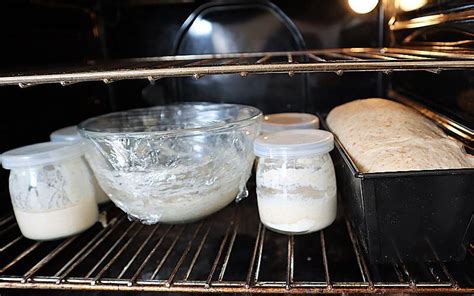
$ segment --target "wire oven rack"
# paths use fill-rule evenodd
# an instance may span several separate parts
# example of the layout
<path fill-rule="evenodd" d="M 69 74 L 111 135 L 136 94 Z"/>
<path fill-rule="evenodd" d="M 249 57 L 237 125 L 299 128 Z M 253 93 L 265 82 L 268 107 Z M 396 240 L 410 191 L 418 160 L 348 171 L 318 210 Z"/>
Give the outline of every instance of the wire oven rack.
<path fill-rule="evenodd" d="M 145 226 L 137 222 L 130 222 L 122 212 L 110 205 L 102 210 L 103 220 L 84 233 L 64 240 L 48 242 L 33 242 L 21 236 L 13 215 L 0 218 L 0 288 L 148 291 L 222 293 L 369 293 L 392 292 L 429 293 L 474 293 L 474 246 L 470 246 L 470 253 L 463 263 L 441 263 L 433 250 L 433 261 L 429 263 L 407 263 L 400 260 L 387 265 L 375 265 L 365 261 L 360 243 L 349 222 L 340 216 L 332 226 L 318 233 L 302 236 L 285 236 L 268 231 L 260 224 L 255 204 L 255 196 L 251 196 L 246 200 L 200 222 L 184 225 L 165 225 Z M 439 52 L 422 49 L 390 48 L 349 48 L 291 52 L 259 53 L 163 57 L 113 61 L 106 64 L 92 63 L 85 66 L 16 73 L 0 74 L 0 85 L 16 85 L 23 88 L 48 83 L 58 83 L 64 86 L 79 82 L 100 81 L 107 83 L 125 79 L 147 79 L 151 82 L 161 78 L 190 76 L 195 79 L 214 74 L 235 74 L 245 77 L 252 74 L 283 73 L 292 76 L 297 73 L 314 72 L 333 72 L 341 76 L 344 72 L 373 71 L 389 74 L 393 71 L 427 71 L 435 73 L 446 70 L 474 69 L 474 53 L 470 51 Z"/>
<path fill-rule="evenodd" d="M 253 74 L 274 73 L 285 73 L 292 77 L 295 73 L 316 72 L 333 72 L 341 76 L 344 72 L 376 71 L 388 74 L 394 71 L 416 71 L 420 70 L 438 73 L 444 70 L 462 70 L 474 68 L 474 52 L 470 50 L 446 51 L 435 51 L 430 48 L 423 49 L 403 48 L 344 48 L 340 49 L 330 49 L 288 52 L 275 52 L 193 55 L 171 56 L 110 61 L 101 63 L 91 61 L 87 65 L 55 68 L 39 71 L 29 71 L 0 74 L 0 85 L 17 85 L 23 88 L 41 84 L 58 83 L 64 86 L 79 82 L 94 81 L 102 81 L 106 83 L 127 79 L 147 79 L 151 82 L 164 77 L 183 77 L 190 76 L 197 80 L 205 75 L 226 74 L 238 74 L 243 77 Z"/>
<path fill-rule="evenodd" d="M 333 225 L 323 231 L 309 235 L 299 236 L 286 236 L 268 231 L 259 223 L 254 194 L 241 203 L 231 206 L 200 222 L 182 225 L 163 225 L 145 226 L 136 221 L 129 221 L 122 212 L 110 205 L 102 212 L 105 219 L 84 233 L 58 241 L 44 242 L 31 241 L 21 236 L 13 215 L 0 218 L 0 288 L 58 289 L 117 291 L 143 291 L 225 293 L 369 293 L 392 292 L 428 293 L 474 293 L 474 282 L 472 277 L 474 269 L 472 249 L 465 262 L 455 263 L 444 263 L 437 261 L 435 252 L 431 263 L 406 263 L 401 261 L 386 265 L 370 265 L 364 258 L 359 241 L 353 231 L 350 223 L 340 215 Z"/>

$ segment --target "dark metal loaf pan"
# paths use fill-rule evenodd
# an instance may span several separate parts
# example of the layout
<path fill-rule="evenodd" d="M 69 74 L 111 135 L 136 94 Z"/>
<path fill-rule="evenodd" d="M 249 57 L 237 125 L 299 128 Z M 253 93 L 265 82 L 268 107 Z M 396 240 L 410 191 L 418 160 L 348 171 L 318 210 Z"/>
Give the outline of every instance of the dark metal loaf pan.
<path fill-rule="evenodd" d="M 465 257 L 469 243 L 474 241 L 474 169 L 462 169 L 398 172 L 374 173 L 361 173 L 339 140 L 335 136 L 335 148 L 332 153 L 337 175 L 338 189 L 343 200 L 345 210 L 354 225 L 363 244 L 363 248 L 371 262 L 428 261 L 460 261 Z M 328 128 L 324 121 L 323 125 Z"/>

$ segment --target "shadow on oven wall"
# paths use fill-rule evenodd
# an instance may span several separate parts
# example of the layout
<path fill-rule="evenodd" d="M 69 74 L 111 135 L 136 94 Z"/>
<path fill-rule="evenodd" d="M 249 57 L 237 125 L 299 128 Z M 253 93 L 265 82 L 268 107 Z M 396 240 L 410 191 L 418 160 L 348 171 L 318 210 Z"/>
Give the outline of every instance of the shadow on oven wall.
<path fill-rule="evenodd" d="M 377 46 L 378 41 L 376 31 L 376 15 L 357 17 L 350 13 L 344 1 L 301 1 L 297 5 L 282 1 L 216 1 L 202 4 L 188 17 L 179 30 L 172 49 L 173 54 L 210 54 L 223 53 L 291 51 L 333 47 L 354 46 Z M 145 99 L 153 105 L 166 103 L 167 98 L 174 98 L 173 101 L 199 101 L 228 102 L 255 105 L 266 113 L 285 112 L 312 112 L 333 106 L 335 101 L 346 101 L 361 92 L 365 95 L 374 91 L 377 75 L 369 74 L 357 78 L 365 80 L 363 84 L 358 84 L 352 75 L 338 77 L 334 74 L 299 74 L 292 77 L 288 74 L 262 75 L 248 76 L 244 73 L 240 75 L 220 75 L 199 77 L 199 79 L 188 78 L 160 80 L 154 85 L 144 89 L 143 94 Z M 255 62 L 242 59 L 241 63 Z M 361 31 L 370 34 L 362 37 Z"/>
<path fill-rule="evenodd" d="M 2 2 L 0 12 L 0 34 L 2 42 L 0 49 L 0 71 L 8 72 L 26 68 L 47 67 L 58 64 L 77 65 L 93 60 L 204 53 L 277 51 L 358 46 L 378 46 L 381 41 L 378 35 L 378 15 L 376 11 L 363 16 L 351 13 L 344 0 L 258 1 L 227 2 L 193 1 L 130 1 L 7 0 Z M 311 74 L 296 74 L 293 78 L 286 74 L 264 75 L 253 75 L 243 78 L 237 75 L 203 77 L 198 80 L 187 78 L 158 80 L 154 86 L 143 80 L 121 81 L 108 85 L 101 83 L 84 83 L 64 87 L 57 85 L 45 85 L 22 89 L 12 86 L 0 88 L 1 106 L 0 129 L 4 138 L 0 142 L 0 153 L 16 147 L 49 140 L 49 134 L 56 129 L 77 123 L 89 117 L 113 111 L 180 101 L 211 101 L 240 103 L 258 106 L 266 113 L 292 111 L 324 111 L 336 105 L 354 98 L 378 95 L 378 74 L 346 74 L 339 76 L 334 73 Z M 0 212 L 9 210 L 7 171 L 1 169 L 0 174 Z"/>

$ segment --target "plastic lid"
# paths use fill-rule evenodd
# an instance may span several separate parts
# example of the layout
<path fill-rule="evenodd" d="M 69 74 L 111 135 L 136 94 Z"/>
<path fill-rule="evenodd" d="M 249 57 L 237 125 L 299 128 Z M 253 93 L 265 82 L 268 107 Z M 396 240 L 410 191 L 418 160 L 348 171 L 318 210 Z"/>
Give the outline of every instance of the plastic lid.
<path fill-rule="evenodd" d="M 52 142 L 79 142 L 81 139 L 77 126 L 70 126 L 55 131 L 51 133 L 50 138 Z"/>
<path fill-rule="evenodd" d="M 318 155 L 326 153 L 330 151 L 334 148 L 334 138 L 332 133 L 323 130 L 309 129 L 298 129 L 278 132 L 259 136 L 254 143 L 254 154 L 260 157 L 277 158 L 290 158 L 303 156 Z"/>
<path fill-rule="evenodd" d="M 5 169 L 9 169 L 25 167 L 46 164 L 65 159 L 81 156 L 82 152 L 81 145 L 77 143 L 59 142 L 46 142 L 37 144 L 26 146 L 8 151 L 2 154 L 2 165 Z"/>
<path fill-rule="evenodd" d="M 319 129 L 319 118 L 313 114 L 301 113 L 279 113 L 275 114 L 264 115 L 262 123 L 261 130 L 262 133 L 271 133 L 279 131 L 295 129 Z"/>

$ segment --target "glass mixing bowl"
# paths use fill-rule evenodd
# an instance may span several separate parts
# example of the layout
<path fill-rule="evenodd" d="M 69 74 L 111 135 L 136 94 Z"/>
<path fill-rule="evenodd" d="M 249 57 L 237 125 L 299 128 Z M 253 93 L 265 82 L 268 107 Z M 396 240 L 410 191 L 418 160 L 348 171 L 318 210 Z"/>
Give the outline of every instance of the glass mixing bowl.
<path fill-rule="evenodd" d="M 131 216 L 147 224 L 160 222 L 169 223 L 184 223 L 194 221 L 218 211 L 234 200 L 247 196 L 245 185 L 250 175 L 253 159 L 253 141 L 258 134 L 262 113 L 254 107 L 230 104 L 190 103 L 131 110 L 124 112 L 113 113 L 89 119 L 78 125 L 86 147 L 86 156 L 101 186 L 115 204 Z"/>

